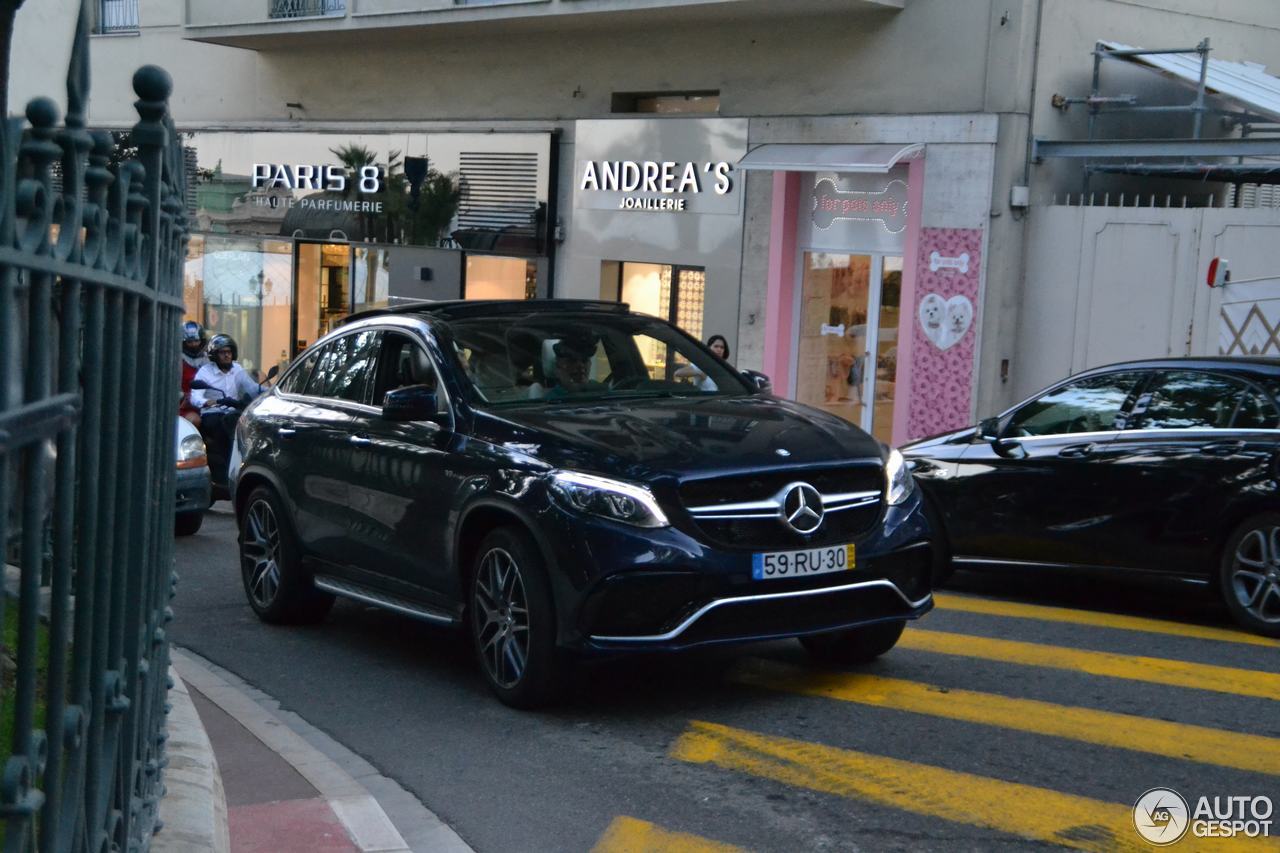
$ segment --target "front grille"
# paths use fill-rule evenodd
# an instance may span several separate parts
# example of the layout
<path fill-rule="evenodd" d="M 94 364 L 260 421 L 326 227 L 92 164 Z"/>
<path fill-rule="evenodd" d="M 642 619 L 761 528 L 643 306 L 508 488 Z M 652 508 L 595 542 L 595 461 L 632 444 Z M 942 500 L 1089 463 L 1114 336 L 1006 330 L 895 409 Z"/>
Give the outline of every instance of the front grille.
<path fill-rule="evenodd" d="M 845 543 L 856 540 L 879 520 L 883 485 L 883 472 L 878 463 L 807 470 L 782 470 L 692 481 L 682 485 L 679 492 L 682 505 L 696 534 L 721 549 L 735 551 L 786 550 Z M 809 534 L 801 534 L 784 523 L 777 509 L 767 505 L 792 483 L 808 483 L 823 496 L 826 510 L 821 526 Z M 737 511 L 731 507 L 754 503 L 761 505 Z M 716 515 L 741 515 L 750 517 L 727 518 Z M 835 503 L 834 496 L 843 496 L 843 500 Z"/>

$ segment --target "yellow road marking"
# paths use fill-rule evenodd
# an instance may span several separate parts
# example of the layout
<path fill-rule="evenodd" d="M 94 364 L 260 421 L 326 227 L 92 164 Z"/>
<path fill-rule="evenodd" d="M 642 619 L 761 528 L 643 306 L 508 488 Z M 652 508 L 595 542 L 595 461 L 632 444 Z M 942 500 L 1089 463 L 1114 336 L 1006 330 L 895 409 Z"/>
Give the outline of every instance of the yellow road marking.
<path fill-rule="evenodd" d="M 1095 675 L 1276 700 L 1280 700 L 1280 674 L 1165 659 L 1075 649 L 929 630 L 911 629 L 904 633 L 898 645 L 903 648 L 1033 666 L 1082 672 Z"/>
<path fill-rule="evenodd" d="M 974 597 L 935 593 L 934 600 L 938 609 L 1059 622 L 1073 624 L 1255 645 L 1272 648 L 1280 648 L 1280 640 L 1228 629 L 1179 623 L 1155 619 L 1058 607 L 992 600 Z"/>
<path fill-rule="evenodd" d="M 811 671 L 770 661 L 754 660 L 743 664 L 731 677 L 736 683 L 1005 728 L 1254 772 L 1280 775 L 1280 739 L 1175 723 L 1129 715 L 961 689 L 945 689 L 921 683 L 866 674 Z"/>
<path fill-rule="evenodd" d="M 865 800 L 909 812 L 990 829 L 1017 836 L 1089 851 L 1150 850 L 1134 829 L 1132 807 L 937 767 L 789 739 L 763 735 L 708 722 L 694 721 L 671 748 L 672 757 L 692 763 L 702 763 L 820 792 Z M 1213 850 L 1273 849 L 1267 839 L 1214 839 Z"/>
<path fill-rule="evenodd" d="M 648 822 L 625 816 L 615 818 L 593 848 L 591 853 L 741 853 L 740 848 L 706 839 L 690 834 L 668 831 Z"/>

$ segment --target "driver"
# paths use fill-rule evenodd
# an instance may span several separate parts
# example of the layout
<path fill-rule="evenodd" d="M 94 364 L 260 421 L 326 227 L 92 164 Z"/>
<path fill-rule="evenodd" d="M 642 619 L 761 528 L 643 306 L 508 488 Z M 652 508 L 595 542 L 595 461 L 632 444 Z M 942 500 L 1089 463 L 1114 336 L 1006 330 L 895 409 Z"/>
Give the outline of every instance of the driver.
<path fill-rule="evenodd" d="M 255 381 L 236 361 L 238 350 L 235 340 L 225 333 L 213 336 L 209 349 L 212 360 L 197 371 L 195 378 L 209 387 L 190 390 L 190 403 L 201 411 L 201 432 L 221 459 L 228 459 L 235 427 L 240 413 L 238 409 L 218 407 L 219 401 L 226 397 L 238 402 L 260 395 L 267 387 Z"/>
<path fill-rule="evenodd" d="M 588 342 L 568 339 L 562 339 L 553 346 L 555 357 L 554 375 L 556 382 L 546 395 L 549 400 L 573 394 L 601 390 L 605 390 L 607 386 L 590 378 L 590 361 L 593 351 Z"/>
<path fill-rule="evenodd" d="M 181 365 L 181 386 L 182 394 L 180 402 L 179 414 L 199 428 L 201 418 L 197 407 L 190 402 L 191 384 L 200 368 L 210 363 L 205 353 L 207 340 L 203 327 L 198 322 L 188 321 L 183 326 Z"/>

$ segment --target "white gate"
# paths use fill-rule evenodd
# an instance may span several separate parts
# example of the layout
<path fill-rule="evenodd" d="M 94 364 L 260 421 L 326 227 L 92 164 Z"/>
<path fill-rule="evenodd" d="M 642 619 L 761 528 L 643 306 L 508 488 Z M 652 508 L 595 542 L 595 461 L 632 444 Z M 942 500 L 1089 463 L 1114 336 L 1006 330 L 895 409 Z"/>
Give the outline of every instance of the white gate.
<path fill-rule="evenodd" d="M 1210 289 L 1204 283 L 1209 260 L 1216 255 L 1229 259 L 1232 277 L 1238 279 L 1274 274 L 1280 277 L 1280 210 L 1263 208 L 1232 209 L 1053 205 L 1032 209 L 1013 375 L 1014 393 L 1020 397 L 1074 372 L 1107 363 L 1129 359 L 1190 355 L 1251 354 L 1280 356 L 1280 280 Z"/>

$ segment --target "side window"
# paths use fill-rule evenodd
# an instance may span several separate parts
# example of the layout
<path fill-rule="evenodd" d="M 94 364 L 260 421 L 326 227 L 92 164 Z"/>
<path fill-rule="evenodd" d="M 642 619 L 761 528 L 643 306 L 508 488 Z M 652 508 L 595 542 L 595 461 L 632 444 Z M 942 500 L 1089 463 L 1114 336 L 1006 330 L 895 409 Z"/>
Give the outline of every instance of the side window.
<path fill-rule="evenodd" d="M 1006 431 L 1009 436 L 1036 436 L 1091 432 L 1103 432 L 1123 428 L 1123 424 L 1117 425 L 1119 414 L 1144 377 L 1141 371 L 1127 371 L 1092 377 L 1060 387 L 1025 405 L 1015 413 Z"/>
<path fill-rule="evenodd" d="M 314 359 L 315 363 L 304 389 L 303 393 L 308 396 L 324 396 L 330 379 L 334 372 L 337 362 L 336 348 L 340 341 L 329 343 L 314 353 L 310 358 Z"/>
<path fill-rule="evenodd" d="M 327 396 L 363 404 L 367 386 L 381 339 L 381 333 L 374 331 L 367 331 L 341 338 L 337 343 L 346 343 L 345 357 L 338 365 L 329 385 Z"/>
<path fill-rule="evenodd" d="M 1280 412 L 1271 398 L 1260 390 L 1248 390 L 1241 401 L 1233 419 L 1231 426 L 1236 429 L 1275 429 L 1280 428 Z"/>
<path fill-rule="evenodd" d="M 367 383 L 378 344 L 379 333 L 370 331 L 347 335 L 332 342 L 324 347 L 306 385 L 305 395 L 363 402 Z"/>
<path fill-rule="evenodd" d="M 1200 371 L 1170 371 L 1160 375 L 1145 395 L 1145 409 L 1135 425 L 1139 429 L 1228 428 L 1247 389 L 1244 384 L 1234 379 Z"/>
<path fill-rule="evenodd" d="M 419 385 L 437 386 L 436 371 L 428 355 L 421 345 L 406 335 L 388 331 L 385 335 L 381 351 L 372 401 L 374 406 L 381 406 L 386 393 L 397 388 Z"/>
<path fill-rule="evenodd" d="M 291 371 L 279 384 L 279 389 L 282 393 L 291 394 L 299 394 L 303 393 L 310 375 L 319 359 L 320 351 L 314 351 L 308 355 L 304 362 Z"/>

